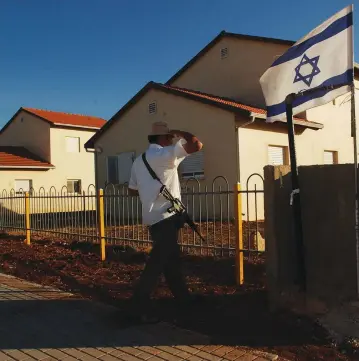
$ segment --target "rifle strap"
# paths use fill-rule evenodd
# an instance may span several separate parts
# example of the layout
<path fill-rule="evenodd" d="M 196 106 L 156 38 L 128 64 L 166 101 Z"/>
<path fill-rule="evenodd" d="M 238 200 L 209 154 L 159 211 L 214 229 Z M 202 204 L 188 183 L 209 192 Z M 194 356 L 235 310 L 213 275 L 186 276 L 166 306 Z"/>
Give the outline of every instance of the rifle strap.
<path fill-rule="evenodd" d="M 153 179 L 157 180 L 158 181 L 163 185 L 163 184 L 159 178 L 149 164 L 146 158 L 145 152 L 144 154 L 143 152 L 142 157 L 143 161 L 146 167 Z"/>

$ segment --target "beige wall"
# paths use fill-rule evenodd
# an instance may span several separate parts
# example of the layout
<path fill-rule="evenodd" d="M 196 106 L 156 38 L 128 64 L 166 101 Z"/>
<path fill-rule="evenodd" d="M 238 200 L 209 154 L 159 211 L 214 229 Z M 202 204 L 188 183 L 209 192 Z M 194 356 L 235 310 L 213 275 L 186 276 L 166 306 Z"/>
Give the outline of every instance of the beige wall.
<path fill-rule="evenodd" d="M 338 151 L 338 157 L 339 163 L 353 163 L 353 140 L 351 137 L 351 114 L 350 99 L 348 99 L 348 95 L 341 96 L 334 101 L 322 106 L 307 110 L 308 119 L 320 122 L 324 124 L 324 128 L 315 132 L 306 131 L 303 136 L 299 136 L 297 141 L 299 150 L 298 159 L 299 165 L 304 165 L 323 164 L 323 150 Z M 347 99 L 350 101 L 343 103 Z"/>
<path fill-rule="evenodd" d="M 324 125 L 323 129 L 316 130 L 296 128 L 296 149 L 298 166 L 309 165 L 319 165 L 324 164 L 324 150 L 338 151 L 338 159 L 339 163 L 353 163 L 353 142 L 350 133 L 350 102 L 342 105 L 342 100 L 348 98 L 344 96 L 339 98 L 335 101 L 319 107 L 308 110 L 308 118 L 320 122 Z M 263 167 L 268 164 L 268 145 L 284 146 L 288 147 L 288 142 L 287 129 L 286 125 L 265 124 L 263 120 L 256 120 L 256 125 L 239 129 L 240 174 L 240 180 L 243 187 L 245 187 L 248 177 L 253 173 L 260 173 L 263 177 Z M 253 189 L 256 183 L 258 188 L 262 188 L 262 183 L 259 177 L 253 177 L 249 184 L 249 189 Z M 263 218 L 263 195 L 258 195 L 259 214 Z M 254 213 L 254 196 L 250 196 L 251 198 L 249 213 L 253 219 Z M 237 125 L 243 124 L 244 120 L 237 119 Z"/>
<path fill-rule="evenodd" d="M 32 152 L 43 158 L 47 161 L 51 162 L 50 145 L 50 125 L 46 122 L 32 115 L 22 111 L 16 117 L 0 136 L 0 145 L 17 146 L 23 146 Z"/>
<path fill-rule="evenodd" d="M 54 169 L 46 170 L 13 170 L 0 170 L 0 195 L 8 193 L 15 188 L 15 180 L 32 180 L 33 188 L 38 190 L 43 186 L 47 192 L 48 191 L 55 179 L 54 174 L 56 172 Z"/>
<path fill-rule="evenodd" d="M 94 131 L 90 131 L 58 128 L 51 128 L 50 134 L 51 136 L 51 155 L 52 161 L 56 168 L 52 175 L 52 180 L 56 185 L 61 186 L 66 185 L 68 179 L 80 179 L 82 183 L 82 189 L 86 191 L 88 186 L 95 184 L 94 153 L 86 152 L 84 144 L 94 133 Z M 67 136 L 72 137 L 80 137 L 80 153 L 67 153 L 65 139 Z"/>
<path fill-rule="evenodd" d="M 15 180 L 23 179 L 32 181 L 34 192 L 31 194 L 36 198 L 30 198 L 30 213 L 37 213 L 60 212 L 66 212 L 70 213 L 75 211 L 84 210 L 88 211 L 96 208 L 96 202 L 94 197 L 89 197 L 85 198 L 81 196 L 73 195 L 67 195 L 65 189 L 61 190 L 63 180 L 61 178 L 59 170 L 54 169 L 50 170 L 0 170 L 0 219 L 2 218 L 5 223 L 11 224 L 12 220 L 10 215 L 15 213 L 24 214 L 25 210 L 24 195 L 15 195 Z M 95 187 L 91 188 L 90 196 L 95 194 Z M 55 198 L 60 195 L 65 196 L 62 198 Z M 51 195 L 51 199 L 47 196 Z M 51 188 L 53 186 L 56 188 Z"/>
<path fill-rule="evenodd" d="M 86 190 L 88 186 L 95 183 L 94 158 L 93 153 L 86 152 L 83 145 L 95 132 L 89 131 L 55 128 L 50 128 L 51 146 L 51 161 L 55 168 L 48 170 L 0 170 L 0 192 L 4 189 L 8 191 L 15 186 L 15 179 L 31 179 L 35 190 L 39 190 L 42 186 L 47 192 L 53 186 L 60 192 L 62 187 L 67 185 L 67 179 L 81 179 L 83 189 Z M 65 136 L 80 137 L 80 153 L 67 153 L 65 146 Z M 8 140 L 9 145 L 15 145 L 24 146 L 29 149 L 26 137 L 22 143 L 22 136 L 19 138 L 14 137 L 14 141 Z M 3 138 L 0 135 L 0 140 Z"/>
<path fill-rule="evenodd" d="M 98 175 L 99 187 L 104 187 L 107 175 L 106 156 L 115 155 L 121 152 L 135 151 L 137 157 L 148 147 L 147 136 L 154 121 L 163 120 L 167 122 L 172 129 L 180 129 L 194 133 L 203 143 L 205 179 L 201 183 L 202 191 L 207 184 L 208 190 L 212 190 L 212 183 L 215 177 L 224 176 L 228 180 L 231 191 L 236 180 L 236 169 L 234 160 L 236 159 L 236 144 L 234 120 L 233 114 L 213 107 L 155 90 L 151 90 L 108 131 L 96 142 L 95 146 L 103 148 L 103 153 L 97 155 L 98 159 Z M 157 101 L 158 113 L 154 115 L 148 115 L 148 104 L 153 101 Z M 197 196 L 194 209 L 198 209 L 200 201 L 202 206 L 202 218 L 207 216 L 204 210 L 205 198 L 203 195 L 200 200 Z M 215 186 L 218 191 L 220 185 L 223 191 L 228 188 L 223 180 L 217 180 Z M 193 180 L 187 184 L 190 189 L 194 186 L 196 192 L 199 188 Z M 185 203 L 192 209 L 192 199 L 184 199 Z M 208 218 L 213 218 L 213 212 L 211 207 L 208 213 Z M 208 202 L 212 205 L 212 199 L 209 195 Z M 217 210 L 218 215 L 219 206 L 216 202 Z"/>
<path fill-rule="evenodd" d="M 259 79 L 265 71 L 273 62 L 277 56 L 285 52 L 288 46 L 250 40 L 244 40 L 224 38 L 211 49 L 177 79 L 171 84 L 180 87 L 188 88 L 234 99 L 246 103 L 263 107 L 265 103 L 260 86 Z M 220 50 L 225 47 L 228 47 L 228 57 L 223 60 L 220 56 Z"/>
<path fill-rule="evenodd" d="M 62 179 L 59 170 L 54 169 L 50 170 L 0 170 L 0 217 L 6 218 L 11 224 L 11 218 L 10 214 L 15 213 L 23 214 L 25 212 L 23 195 L 16 196 L 14 189 L 16 180 L 24 179 L 25 180 L 31 179 L 34 191 L 32 195 L 36 198 L 30 198 L 30 213 L 36 213 L 59 212 L 71 212 L 85 209 L 87 211 L 92 210 L 96 208 L 95 189 L 93 186 L 88 194 L 92 196 L 85 198 L 79 195 L 68 195 L 65 188 L 61 190 L 64 180 L 66 186 L 66 180 Z M 64 198 L 55 198 L 60 195 Z M 51 199 L 47 196 L 51 195 Z"/>
<path fill-rule="evenodd" d="M 265 120 L 256 120 L 255 126 L 250 126 L 238 129 L 238 133 L 240 172 L 240 182 L 243 189 L 254 190 L 263 190 L 263 182 L 259 176 L 253 176 L 249 179 L 252 174 L 257 173 L 263 176 L 263 167 L 268 165 L 268 145 L 288 146 L 288 137 L 284 127 L 273 124 L 264 124 Z M 257 215 L 258 219 L 264 219 L 264 197 L 263 193 L 257 193 L 257 200 L 253 193 L 243 196 L 243 211 L 245 220 L 256 220 L 256 200 L 257 202 Z M 239 125 L 243 124 L 243 121 L 236 123 Z M 248 178 L 249 181 L 247 186 Z"/>
<path fill-rule="evenodd" d="M 204 144 L 204 152 L 205 184 L 211 185 L 214 178 L 221 175 L 226 177 L 231 185 L 235 182 L 236 172 L 235 165 L 231 166 L 231 162 L 236 156 L 234 117 L 231 113 L 213 107 L 155 90 L 151 90 L 107 132 L 96 142 L 95 146 L 103 148 L 103 153 L 98 154 L 99 186 L 104 187 L 106 179 L 106 156 L 115 155 L 121 152 L 134 151 L 138 157 L 148 146 L 147 136 L 154 121 L 164 120 L 168 123 L 170 128 L 186 130 L 196 134 Z M 148 115 L 148 104 L 153 101 L 157 101 L 158 113 L 154 115 Z M 219 133 L 221 138 L 216 139 Z"/>

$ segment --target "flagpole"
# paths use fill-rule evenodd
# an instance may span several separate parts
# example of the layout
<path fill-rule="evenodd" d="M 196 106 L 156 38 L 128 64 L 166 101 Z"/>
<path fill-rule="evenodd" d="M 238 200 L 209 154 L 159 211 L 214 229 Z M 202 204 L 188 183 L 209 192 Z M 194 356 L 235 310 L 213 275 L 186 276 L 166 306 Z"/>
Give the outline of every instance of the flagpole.
<path fill-rule="evenodd" d="M 296 156 L 295 137 L 293 118 L 293 102 L 297 95 L 293 93 L 288 95 L 286 98 L 286 111 L 288 131 L 288 137 L 290 154 L 291 170 L 291 180 L 292 184 L 291 203 L 293 210 L 294 231 L 297 261 L 297 282 L 304 292 L 306 288 L 306 280 L 305 265 L 303 236 L 302 223 L 300 191 L 299 182 L 297 162 Z"/>
<path fill-rule="evenodd" d="M 357 138 L 356 115 L 355 105 L 355 101 L 354 64 L 354 30 L 352 36 L 352 50 L 353 72 L 352 76 L 353 80 L 351 86 L 351 135 L 353 139 L 354 165 L 354 172 L 355 194 L 355 225 L 356 247 L 356 258 L 357 280 L 357 296 L 359 299 L 359 200 L 358 167 L 358 161 Z M 354 15 L 352 27 L 354 28 Z M 352 5 L 353 11 L 354 9 L 354 5 Z"/>
<path fill-rule="evenodd" d="M 354 163 L 354 172 L 355 194 L 355 225 L 356 247 L 357 281 L 357 295 L 359 298 L 359 205 L 358 172 L 358 162 L 357 139 L 356 119 L 355 104 L 355 87 L 354 82 L 351 86 L 351 135 L 353 139 Z"/>

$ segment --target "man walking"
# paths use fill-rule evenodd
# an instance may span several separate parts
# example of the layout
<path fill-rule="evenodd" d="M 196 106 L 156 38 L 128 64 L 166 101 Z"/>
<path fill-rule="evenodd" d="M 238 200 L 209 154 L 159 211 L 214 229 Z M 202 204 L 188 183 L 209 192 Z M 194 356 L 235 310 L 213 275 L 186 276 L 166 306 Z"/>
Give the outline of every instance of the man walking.
<path fill-rule="evenodd" d="M 159 277 L 163 271 L 167 283 L 174 297 L 181 302 L 187 303 L 191 298 L 189 291 L 181 271 L 180 258 L 180 247 L 178 243 L 179 231 L 184 225 L 181 215 L 167 212 L 171 203 L 160 194 L 162 184 L 152 177 L 141 156 L 133 162 L 129 184 L 129 191 L 131 195 L 139 195 L 142 205 L 142 211 L 143 223 L 148 225 L 153 245 L 149 257 L 139 281 L 135 288 L 132 300 L 133 311 L 130 316 L 142 322 L 150 322 L 148 311 L 151 293 L 156 285 Z M 180 198 L 180 183 L 177 170 L 181 162 L 190 154 L 197 152 L 202 149 L 202 144 L 193 134 L 178 130 L 170 130 L 165 122 L 155 122 L 152 127 L 152 133 L 147 137 L 150 144 L 145 154 L 148 164 L 160 180 L 175 198 Z M 174 144 L 172 143 L 175 137 L 181 138 Z"/>

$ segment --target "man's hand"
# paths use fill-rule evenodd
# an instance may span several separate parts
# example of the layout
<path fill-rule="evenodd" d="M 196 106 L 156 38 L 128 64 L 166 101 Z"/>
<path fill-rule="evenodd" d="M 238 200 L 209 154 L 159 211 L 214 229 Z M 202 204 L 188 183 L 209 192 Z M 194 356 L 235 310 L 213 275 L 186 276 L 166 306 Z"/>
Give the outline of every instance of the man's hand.
<path fill-rule="evenodd" d="M 173 136 L 182 138 L 186 140 L 186 144 L 182 145 L 188 154 L 194 153 L 199 151 L 202 149 L 203 145 L 198 139 L 197 137 L 190 133 L 183 131 L 174 129 L 169 132 L 173 135 Z"/>

